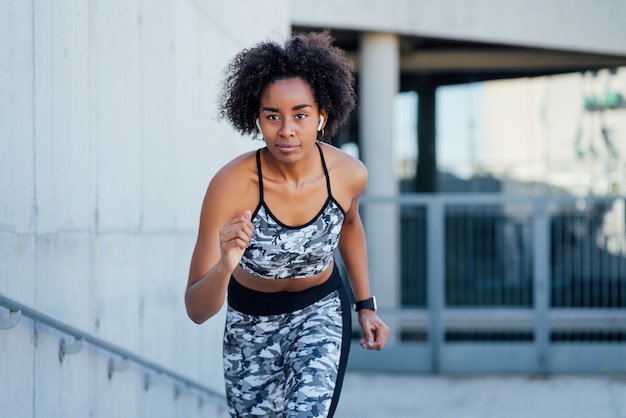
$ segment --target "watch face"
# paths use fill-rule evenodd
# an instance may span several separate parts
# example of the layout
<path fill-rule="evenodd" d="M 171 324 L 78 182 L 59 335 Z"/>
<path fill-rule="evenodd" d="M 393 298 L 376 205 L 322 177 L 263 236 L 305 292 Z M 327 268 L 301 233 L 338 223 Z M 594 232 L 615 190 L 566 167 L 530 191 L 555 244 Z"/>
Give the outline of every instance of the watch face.
<path fill-rule="evenodd" d="M 373 296 L 368 299 L 356 302 L 355 307 L 357 311 L 362 309 L 366 309 L 377 310 L 377 307 L 376 298 Z"/>

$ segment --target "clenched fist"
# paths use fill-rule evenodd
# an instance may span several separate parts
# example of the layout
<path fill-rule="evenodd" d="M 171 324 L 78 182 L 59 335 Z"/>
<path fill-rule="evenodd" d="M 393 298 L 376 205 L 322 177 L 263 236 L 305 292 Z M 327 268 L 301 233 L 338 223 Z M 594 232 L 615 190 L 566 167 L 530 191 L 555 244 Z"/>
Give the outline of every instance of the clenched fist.
<path fill-rule="evenodd" d="M 251 221 L 252 214 L 250 210 L 246 210 L 240 215 L 236 216 L 223 225 L 219 232 L 221 256 L 221 262 L 229 271 L 233 271 L 240 261 L 244 252 L 248 245 L 252 234 L 253 228 Z"/>

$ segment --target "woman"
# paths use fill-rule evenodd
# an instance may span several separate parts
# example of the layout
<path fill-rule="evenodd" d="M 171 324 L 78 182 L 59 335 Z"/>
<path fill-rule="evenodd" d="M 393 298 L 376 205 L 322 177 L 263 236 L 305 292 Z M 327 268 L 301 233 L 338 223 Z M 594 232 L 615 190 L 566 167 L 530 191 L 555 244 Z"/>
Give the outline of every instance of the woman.
<path fill-rule="evenodd" d="M 195 322 L 202 323 L 220 310 L 228 292 L 228 306 L 224 339 L 224 369 L 229 410 L 232 416 L 324 417 L 333 415 L 337 404 L 348 354 L 351 330 L 349 300 L 333 258 L 334 250 L 338 247 L 357 303 L 359 321 L 365 335 L 360 344 L 367 349 L 382 350 L 390 329 L 376 316 L 375 300 L 369 292 L 365 235 L 358 211 L 359 199 L 366 186 L 367 172 L 361 162 L 325 142 L 346 122 L 355 103 L 352 66 L 341 50 L 332 46 L 327 33 L 312 33 L 295 37 L 283 46 L 266 41 L 239 53 L 227 68 L 220 111 L 240 133 L 262 136 L 266 147 L 239 156 L 219 170 L 209 184 L 202 208 L 197 241 L 191 262 L 189 279 L 185 297 L 188 315 Z"/>

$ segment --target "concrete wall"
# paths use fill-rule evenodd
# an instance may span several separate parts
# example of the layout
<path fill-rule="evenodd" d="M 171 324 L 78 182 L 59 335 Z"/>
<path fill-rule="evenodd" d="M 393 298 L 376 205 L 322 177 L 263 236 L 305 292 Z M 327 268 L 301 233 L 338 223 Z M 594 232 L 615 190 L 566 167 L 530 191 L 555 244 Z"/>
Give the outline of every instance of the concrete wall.
<path fill-rule="evenodd" d="M 39 1 L 8 0 L 0 2 L 0 292 L 58 319 L 222 391 L 221 340 L 223 315 L 197 327 L 186 317 L 183 298 L 202 198 L 211 175 L 234 155 L 259 145 L 248 138 L 241 138 L 215 117 L 217 89 L 224 64 L 239 50 L 267 37 L 285 37 L 290 31 L 287 0 L 221 2 L 193 0 L 143 0 Z M 57 353 L 60 334 L 24 318 L 15 329 L 0 331 L 0 401 L 3 416 L 83 417 L 88 416 L 174 416 L 215 415 L 197 407 L 197 397 L 174 397 L 170 383 L 143 391 L 142 371 L 132 368 L 107 379 L 108 354 L 88 347 L 60 362 Z"/>

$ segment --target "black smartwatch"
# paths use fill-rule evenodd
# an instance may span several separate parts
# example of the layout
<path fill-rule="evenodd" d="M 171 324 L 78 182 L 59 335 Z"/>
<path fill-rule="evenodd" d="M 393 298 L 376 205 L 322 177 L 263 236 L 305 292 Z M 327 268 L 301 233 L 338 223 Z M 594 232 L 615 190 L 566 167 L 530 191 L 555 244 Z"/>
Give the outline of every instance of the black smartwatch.
<path fill-rule="evenodd" d="M 359 311 L 363 309 L 370 309 L 376 311 L 377 309 L 377 304 L 375 296 L 371 296 L 370 298 L 364 300 L 358 301 L 355 302 L 355 311 Z"/>

